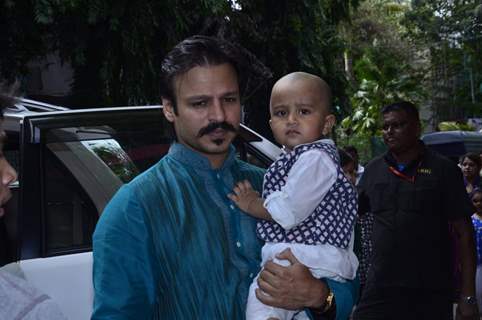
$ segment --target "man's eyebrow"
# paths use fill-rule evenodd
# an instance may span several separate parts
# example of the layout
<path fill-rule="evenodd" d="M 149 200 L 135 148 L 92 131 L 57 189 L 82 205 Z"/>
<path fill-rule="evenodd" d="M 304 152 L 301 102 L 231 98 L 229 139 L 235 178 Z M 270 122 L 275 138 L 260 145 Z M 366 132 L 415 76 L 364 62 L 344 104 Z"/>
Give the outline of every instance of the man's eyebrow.
<path fill-rule="evenodd" d="M 230 91 L 225 93 L 221 96 L 226 96 L 239 95 L 239 91 Z"/>

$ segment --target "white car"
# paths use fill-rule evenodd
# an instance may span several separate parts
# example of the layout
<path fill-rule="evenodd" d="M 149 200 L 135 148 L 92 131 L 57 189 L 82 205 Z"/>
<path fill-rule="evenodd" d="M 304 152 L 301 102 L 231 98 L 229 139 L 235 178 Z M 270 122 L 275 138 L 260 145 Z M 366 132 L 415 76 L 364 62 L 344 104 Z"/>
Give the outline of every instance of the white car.
<path fill-rule="evenodd" d="M 18 172 L 19 181 L 11 186 L 13 196 L 6 206 L 5 222 L 12 262 L 18 262 L 26 278 L 39 289 L 51 296 L 70 320 L 89 319 L 92 311 L 93 294 L 92 281 L 92 235 L 97 221 L 105 206 L 120 186 L 148 168 L 165 155 L 171 142 L 170 125 L 163 116 L 161 106 L 126 107 L 72 110 L 22 99 L 17 105 L 5 111 L 4 128 L 9 138 L 5 146 L 5 155 Z M 260 166 L 268 166 L 281 151 L 278 147 L 243 125 L 235 143 L 241 158 Z"/>

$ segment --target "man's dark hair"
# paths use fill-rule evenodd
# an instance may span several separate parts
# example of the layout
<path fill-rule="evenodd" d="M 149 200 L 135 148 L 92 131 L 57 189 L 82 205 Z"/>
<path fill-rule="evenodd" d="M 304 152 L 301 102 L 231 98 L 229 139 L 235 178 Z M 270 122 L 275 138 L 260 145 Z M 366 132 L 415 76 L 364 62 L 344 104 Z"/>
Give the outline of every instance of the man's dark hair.
<path fill-rule="evenodd" d="M 482 167 L 482 160 L 478 154 L 471 152 L 464 154 L 461 158 L 460 164 L 462 164 L 462 163 L 466 158 L 474 162 L 479 169 L 479 171 Z"/>
<path fill-rule="evenodd" d="M 226 63 L 231 64 L 237 73 L 241 97 L 256 89 L 266 80 L 271 77 L 271 72 L 250 53 L 242 47 L 233 44 L 221 39 L 207 36 L 196 35 L 183 40 L 170 51 L 162 62 L 161 71 L 161 96 L 168 99 L 172 102 L 175 114 L 177 110 L 176 95 L 174 91 L 174 83 L 176 77 L 185 73 L 191 69 L 198 66 L 220 65 Z"/>
<path fill-rule="evenodd" d="M 0 83 L 0 117 L 3 117 L 3 113 L 6 107 L 11 107 L 15 104 L 16 100 L 13 95 L 17 88 L 17 85 L 15 84 L 9 88 L 4 85 Z"/>
<path fill-rule="evenodd" d="M 419 113 L 417 108 L 413 103 L 406 101 L 399 101 L 401 102 L 396 102 L 385 106 L 381 109 L 381 113 L 384 114 L 395 111 L 402 111 L 406 112 L 408 116 L 417 121 L 419 121 Z"/>

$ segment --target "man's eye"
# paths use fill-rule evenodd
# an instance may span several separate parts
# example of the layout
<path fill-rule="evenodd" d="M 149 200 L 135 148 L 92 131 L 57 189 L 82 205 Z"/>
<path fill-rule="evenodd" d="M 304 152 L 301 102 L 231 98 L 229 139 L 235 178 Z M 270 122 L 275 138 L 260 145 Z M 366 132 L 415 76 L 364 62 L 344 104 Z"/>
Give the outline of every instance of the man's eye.
<path fill-rule="evenodd" d="M 233 103 L 237 102 L 237 97 L 227 97 L 223 100 L 225 100 L 225 102 L 229 103 Z"/>
<path fill-rule="evenodd" d="M 196 107 L 203 107 L 207 105 L 207 102 L 204 100 L 199 100 L 201 101 L 197 101 L 191 102 L 191 106 Z"/>

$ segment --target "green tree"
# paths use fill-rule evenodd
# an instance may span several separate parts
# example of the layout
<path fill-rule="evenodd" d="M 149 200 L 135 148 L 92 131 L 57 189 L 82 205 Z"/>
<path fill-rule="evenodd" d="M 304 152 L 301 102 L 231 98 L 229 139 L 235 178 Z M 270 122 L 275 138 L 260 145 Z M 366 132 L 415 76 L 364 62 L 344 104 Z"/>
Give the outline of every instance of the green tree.
<path fill-rule="evenodd" d="M 412 9 L 406 13 L 403 23 L 407 30 L 407 34 L 414 40 L 424 44 L 426 49 L 430 53 L 431 69 L 429 74 L 430 80 L 429 86 L 430 92 L 430 99 L 438 121 L 451 120 L 460 120 L 470 116 L 482 116 L 482 110 L 482 60 L 482 5 L 479 0 L 450 1 L 434 0 L 418 0 L 412 2 Z"/>
<path fill-rule="evenodd" d="M 409 7 L 403 4 L 396 2 L 384 0 L 368 0 L 363 2 L 353 15 L 351 22 L 342 26 L 342 33 L 346 42 L 345 61 L 346 76 L 350 83 L 350 87 L 352 112 L 343 119 L 342 124 L 343 130 L 339 132 L 341 143 L 357 144 L 367 158 L 371 157 L 368 140 L 375 136 L 380 136 L 380 110 L 383 106 L 398 100 L 408 100 L 417 103 L 422 102 L 425 94 L 423 84 L 425 71 L 428 66 L 428 61 L 424 58 L 422 49 L 403 36 L 405 31 L 400 22 Z"/>
<path fill-rule="evenodd" d="M 1 57 L 0 73 L 10 79 L 25 72 L 25 64 L 29 59 L 42 56 L 49 52 L 56 52 L 66 61 L 71 63 L 75 71 L 75 77 L 72 88 L 75 104 L 82 106 L 102 106 L 159 103 L 159 73 L 162 57 L 181 39 L 194 34 L 218 35 L 239 43 L 248 49 L 274 72 L 271 82 L 256 80 L 265 84 L 246 104 L 249 117 L 257 129 L 267 128 L 267 103 L 270 88 L 273 80 L 288 72 L 302 70 L 318 74 L 326 78 L 332 86 L 342 106 L 347 106 L 346 85 L 340 58 L 343 49 L 342 42 L 337 33 L 337 25 L 349 16 L 350 8 L 357 4 L 358 0 L 306 0 L 300 1 L 278 0 L 204 0 L 200 1 L 178 0 L 155 1 L 151 0 L 130 1 L 82 0 L 23 0 L 1 2 L 0 7 L 2 22 L 11 32 L 2 35 L 2 41 L 7 47 L 7 58 Z M 22 35 L 34 37 L 36 41 L 30 42 Z M 14 54 L 25 52 L 18 60 Z M 13 65 L 7 59 L 16 60 Z"/>

